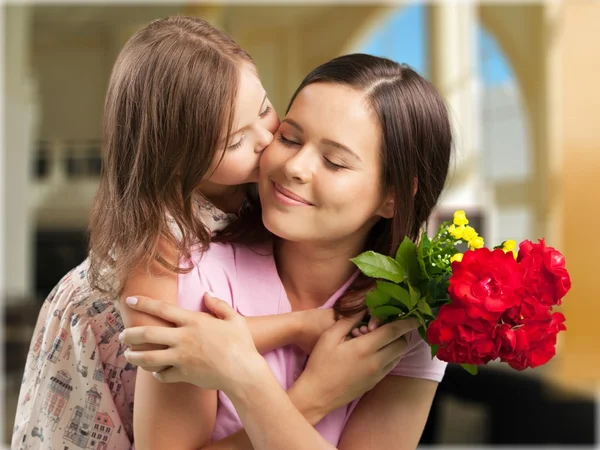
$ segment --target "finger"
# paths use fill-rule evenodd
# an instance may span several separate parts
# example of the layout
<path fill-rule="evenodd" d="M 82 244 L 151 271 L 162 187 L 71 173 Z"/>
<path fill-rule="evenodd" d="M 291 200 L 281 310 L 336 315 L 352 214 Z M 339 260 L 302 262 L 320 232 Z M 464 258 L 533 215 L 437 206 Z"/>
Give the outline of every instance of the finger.
<path fill-rule="evenodd" d="M 162 371 L 158 372 L 153 372 L 153 375 L 159 382 L 167 384 L 180 382 L 183 381 L 178 370 L 172 367 Z"/>
<path fill-rule="evenodd" d="M 378 328 L 381 323 L 381 319 L 377 318 L 379 317 L 371 317 L 368 324 L 368 329 L 369 331 L 373 331 L 377 328 Z"/>
<path fill-rule="evenodd" d="M 132 309 L 161 318 L 167 321 L 180 326 L 188 323 L 189 315 L 188 317 L 189 311 L 181 308 L 173 304 L 143 296 L 135 296 L 131 297 L 127 297 L 125 303 Z"/>
<path fill-rule="evenodd" d="M 377 351 L 402 336 L 418 328 L 419 324 L 417 319 L 410 318 L 410 319 L 397 320 L 382 326 L 364 336 L 360 344 L 366 346 L 369 350 L 366 351 Z"/>
<path fill-rule="evenodd" d="M 219 299 L 209 292 L 206 292 L 204 296 L 204 303 L 207 308 L 217 317 L 224 320 L 231 319 L 238 316 L 238 314 L 229 304 L 224 301 Z"/>
<path fill-rule="evenodd" d="M 380 357 L 383 365 L 387 365 L 394 361 L 402 358 L 406 353 L 408 349 L 408 343 L 407 335 L 404 335 L 399 338 L 385 346 L 377 352 L 379 357 Z"/>
<path fill-rule="evenodd" d="M 360 329 L 356 328 L 354 328 L 351 333 L 353 337 L 358 337 L 362 335 Z"/>
<path fill-rule="evenodd" d="M 137 365 L 138 369 L 142 369 L 148 372 L 154 373 L 155 372 L 160 372 L 167 369 L 171 368 L 173 366 L 138 366 Z"/>
<path fill-rule="evenodd" d="M 322 334 L 327 336 L 327 338 L 331 337 L 332 339 L 341 340 L 339 341 L 345 340 L 346 336 L 350 334 L 355 327 L 362 319 L 366 313 L 366 310 L 358 314 L 348 317 L 342 317 L 328 329 Z"/>
<path fill-rule="evenodd" d="M 369 331 L 368 327 L 363 325 L 363 326 L 360 327 L 360 331 L 363 335 L 368 333 Z"/>
<path fill-rule="evenodd" d="M 155 326 L 136 326 L 138 327 L 127 328 L 120 334 L 119 339 L 124 343 L 128 345 L 151 344 L 165 345 L 171 347 L 175 345 L 180 341 L 178 328 L 174 328 Z"/>
<path fill-rule="evenodd" d="M 161 350 L 135 351 L 129 349 L 125 351 L 124 355 L 128 362 L 139 367 L 150 368 L 157 368 L 167 366 L 172 366 L 176 365 L 177 359 L 174 353 L 171 349 Z"/>

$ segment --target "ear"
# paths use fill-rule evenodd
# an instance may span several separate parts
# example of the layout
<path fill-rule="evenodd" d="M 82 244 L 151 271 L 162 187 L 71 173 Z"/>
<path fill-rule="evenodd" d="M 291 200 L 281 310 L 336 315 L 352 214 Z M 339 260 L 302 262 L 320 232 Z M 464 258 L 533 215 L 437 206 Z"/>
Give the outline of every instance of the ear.
<path fill-rule="evenodd" d="M 393 192 L 390 192 L 377 212 L 377 216 L 378 215 L 386 219 L 390 219 L 394 217 L 395 213 L 395 197 Z"/>

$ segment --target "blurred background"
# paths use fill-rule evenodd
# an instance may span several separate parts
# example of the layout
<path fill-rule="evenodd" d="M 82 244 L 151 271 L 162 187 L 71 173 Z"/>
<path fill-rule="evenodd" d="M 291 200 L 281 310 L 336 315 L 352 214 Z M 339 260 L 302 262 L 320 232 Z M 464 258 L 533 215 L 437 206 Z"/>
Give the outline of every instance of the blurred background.
<path fill-rule="evenodd" d="M 594 445 L 598 383 L 600 376 L 600 290 L 596 281 L 600 244 L 595 231 L 600 221 L 600 88 L 600 1 L 558 1 L 527 3 L 399 3 L 394 5 L 274 4 L 270 5 L 169 3 L 165 4 L 25 4 L 4 6 L 4 141 L 2 218 L 4 222 L 3 272 L 4 338 L 4 444 L 9 445 L 20 382 L 32 332 L 41 303 L 59 279 L 86 257 L 86 225 L 101 167 L 100 128 L 104 96 L 111 68 L 123 44 L 135 31 L 153 19 L 175 14 L 201 16 L 231 35 L 257 62 L 263 83 L 281 116 L 290 96 L 304 76 L 321 62 L 344 53 L 367 52 L 410 64 L 439 88 L 450 106 L 456 132 L 458 153 L 453 165 L 450 183 L 434 216 L 433 226 L 458 208 L 464 209 L 488 242 L 542 238 L 565 254 L 574 285 L 563 305 L 568 331 L 561 334 L 556 357 L 547 366 L 518 373 L 491 364 L 475 378 L 452 366 L 441 385 L 423 438 L 422 445 Z"/>

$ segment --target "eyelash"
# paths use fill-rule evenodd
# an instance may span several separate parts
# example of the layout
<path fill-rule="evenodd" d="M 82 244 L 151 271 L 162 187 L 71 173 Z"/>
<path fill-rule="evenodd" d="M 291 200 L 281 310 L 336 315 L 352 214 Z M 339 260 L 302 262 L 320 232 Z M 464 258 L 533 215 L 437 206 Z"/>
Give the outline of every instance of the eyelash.
<path fill-rule="evenodd" d="M 323 158 L 327 167 L 331 170 L 338 171 L 342 169 L 348 168 L 342 165 L 336 164 L 324 157 Z M 277 138 L 279 142 L 288 147 L 291 147 L 295 145 L 301 145 L 293 141 L 286 139 L 283 135 L 279 134 Z"/>
<path fill-rule="evenodd" d="M 246 135 L 242 135 L 242 136 L 239 141 L 235 144 L 229 146 L 229 150 L 235 150 L 241 147 L 243 143 L 245 136 Z"/>
<path fill-rule="evenodd" d="M 271 106 L 267 106 L 267 107 L 263 112 L 259 114 L 259 117 L 263 118 L 269 114 L 271 110 Z"/>

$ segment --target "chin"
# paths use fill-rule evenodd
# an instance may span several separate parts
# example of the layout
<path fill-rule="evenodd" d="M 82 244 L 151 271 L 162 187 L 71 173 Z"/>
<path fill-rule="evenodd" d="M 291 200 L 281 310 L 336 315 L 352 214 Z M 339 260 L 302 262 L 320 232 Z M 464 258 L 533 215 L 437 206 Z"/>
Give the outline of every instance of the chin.
<path fill-rule="evenodd" d="M 309 237 L 310 233 L 307 233 L 307 228 L 300 226 L 302 224 L 290 217 L 285 217 L 277 211 L 273 211 L 263 207 L 262 214 L 262 218 L 265 228 L 275 236 L 290 241 L 300 241 L 305 240 Z"/>

